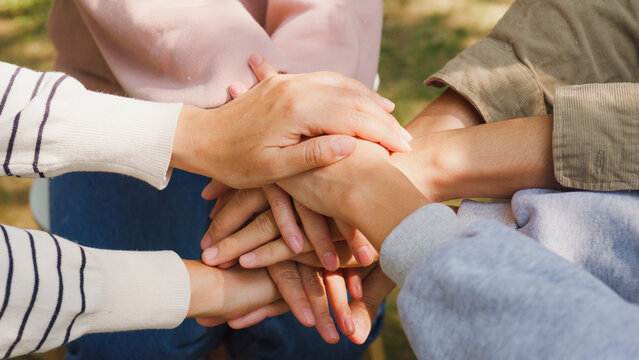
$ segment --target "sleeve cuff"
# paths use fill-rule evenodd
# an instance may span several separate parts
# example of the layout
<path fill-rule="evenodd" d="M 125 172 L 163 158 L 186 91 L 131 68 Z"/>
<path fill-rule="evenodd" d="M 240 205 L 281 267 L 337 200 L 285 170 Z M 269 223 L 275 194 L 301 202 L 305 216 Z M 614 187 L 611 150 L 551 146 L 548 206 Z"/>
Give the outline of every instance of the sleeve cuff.
<path fill-rule="evenodd" d="M 509 45 L 490 38 L 486 38 L 468 48 L 451 60 L 439 71 L 426 80 L 424 84 L 440 87 L 448 86 L 466 98 L 477 110 L 487 123 L 529 116 L 546 114 L 546 107 L 543 92 L 529 68 L 518 59 Z"/>
<path fill-rule="evenodd" d="M 412 268 L 429 252 L 437 246 L 461 235 L 463 230 L 462 224 L 454 213 L 448 206 L 437 203 L 424 206 L 416 211 L 405 219 L 388 235 L 381 248 L 380 263 L 382 269 L 397 285 L 402 286 L 406 277 Z"/>
<path fill-rule="evenodd" d="M 65 82 L 67 94 L 60 96 L 52 109 L 50 123 L 57 125 L 46 128 L 54 142 L 48 145 L 57 150 L 40 160 L 50 169 L 46 176 L 54 176 L 71 171 L 99 171 L 120 173 L 138 178 L 161 190 L 168 184 L 171 172 L 169 168 L 173 143 L 173 139 L 182 105 L 151 102 L 115 96 L 85 90 L 76 80 Z"/>
<path fill-rule="evenodd" d="M 176 327 L 185 319 L 190 303 L 190 277 L 184 264 L 177 254 L 171 251 L 149 252 L 115 251 L 85 248 L 87 252 L 86 288 L 87 292 L 86 296 L 87 310 L 78 320 L 79 330 L 88 333 L 122 331 L 145 329 L 167 329 Z"/>
<path fill-rule="evenodd" d="M 639 190 L 639 84 L 627 83 L 607 83 L 570 86 L 557 89 L 555 95 L 553 140 L 553 155 L 556 178 L 561 185 L 572 188 L 595 191 Z"/>

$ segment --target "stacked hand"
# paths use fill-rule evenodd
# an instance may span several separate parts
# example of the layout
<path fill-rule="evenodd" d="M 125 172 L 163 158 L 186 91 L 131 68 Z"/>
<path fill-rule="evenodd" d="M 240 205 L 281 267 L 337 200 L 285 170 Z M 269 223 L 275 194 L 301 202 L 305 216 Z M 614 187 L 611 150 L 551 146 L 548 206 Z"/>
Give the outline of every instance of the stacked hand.
<path fill-rule="evenodd" d="M 284 298 L 228 322 L 233 328 L 250 326 L 268 317 L 278 315 L 290 309 L 302 324 L 315 327 L 327 342 L 336 343 L 339 337 L 329 312 L 330 303 L 340 331 L 356 343 L 364 343 L 384 297 L 395 287 L 375 262 L 379 256 L 377 250 L 359 230 L 349 224 L 352 218 L 331 210 L 340 208 L 341 203 L 351 198 L 350 191 L 365 173 L 377 166 L 389 167 L 389 150 L 402 150 L 380 142 L 385 148 L 372 142 L 358 140 L 355 151 L 337 168 L 327 167 L 293 177 L 282 178 L 279 183 L 251 189 L 233 190 L 221 181 L 214 181 L 202 192 L 205 199 L 219 199 L 211 213 L 212 225 L 202 241 L 203 261 L 208 265 L 229 268 L 239 262 L 243 268 L 257 268 L 268 266 L 268 272 Z M 263 81 L 277 76 L 277 72 L 266 62 L 251 62 L 251 66 L 259 79 Z M 245 97 L 246 88 L 239 83 L 230 87 L 231 95 L 239 101 Z M 201 321 L 201 323 L 217 324 L 219 320 Z M 392 172 L 407 181 L 400 171 Z M 349 305 L 347 287 L 353 298 Z M 287 192 L 295 193 L 293 201 Z M 340 267 L 354 267 L 339 271 Z"/>

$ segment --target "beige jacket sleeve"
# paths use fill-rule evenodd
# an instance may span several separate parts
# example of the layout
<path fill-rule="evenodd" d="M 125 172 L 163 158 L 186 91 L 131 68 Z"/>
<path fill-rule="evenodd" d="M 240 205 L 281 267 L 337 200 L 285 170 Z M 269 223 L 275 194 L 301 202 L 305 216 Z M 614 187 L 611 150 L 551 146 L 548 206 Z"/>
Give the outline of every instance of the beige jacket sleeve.
<path fill-rule="evenodd" d="M 587 0 L 575 1 L 547 0 L 520 0 L 515 2 L 489 35 L 451 60 L 439 71 L 426 80 L 427 85 L 451 87 L 469 100 L 488 122 L 553 113 L 555 117 L 553 144 L 555 175 L 562 185 L 575 188 L 604 191 L 639 189 L 639 85 L 633 84 L 639 77 L 639 0 L 616 1 Z"/>

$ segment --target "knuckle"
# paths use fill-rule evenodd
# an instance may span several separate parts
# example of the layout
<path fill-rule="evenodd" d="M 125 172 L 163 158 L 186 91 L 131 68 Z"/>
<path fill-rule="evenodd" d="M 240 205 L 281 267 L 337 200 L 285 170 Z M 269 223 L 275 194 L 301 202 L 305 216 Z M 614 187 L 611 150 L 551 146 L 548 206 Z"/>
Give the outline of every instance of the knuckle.
<path fill-rule="evenodd" d="M 277 232 L 277 226 L 271 212 L 267 211 L 262 213 L 255 218 L 253 222 L 254 226 L 258 232 L 268 234 L 272 233 Z"/>
<path fill-rule="evenodd" d="M 274 212 L 282 212 L 287 210 L 290 206 L 290 201 L 286 195 L 280 194 L 276 194 L 269 199 L 269 202 L 271 207 Z"/>
<path fill-rule="evenodd" d="M 353 101 L 356 109 L 362 110 L 367 107 L 365 106 L 368 104 L 369 100 L 368 96 L 361 92 L 356 92 L 356 94 Z"/>
<path fill-rule="evenodd" d="M 286 269 L 278 272 L 277 277 L 275 281 L 278 286 L 282 285 L 283 286 L 289 286 L 299 284 L 301 284 L 301 279 L 299 274 L 296 270 L 292 269 Z"/>
<path fill-rule="evenodd" d="M 211 237 L 211 238 L 215 238 L 214 234 L 218 233 L 222 233 L 226 231 L 227 227 L 224 221 L 220 216 L 215 216 L 211 221 L 210 227 L 208 232 Z"/>
<path fill-rule="evenodd" d="M 376 299 L 375 297 L 368 295 L 364 294 L 364 295 L 360 300 L 361 302 L 365 307 L 371 314 L 376 313 L 381 303 L 381 299 Z"/>
<path fill-rule="evenodd" d="M 218 257 L 221 259 L 225 259 L 231 255 L 234 257 L 240 248 L 240 242 L 237 238 L 233 237 L 227 237 L 218 243 L 219 253 Z"/>
<path fill-rule="evenodd" d="M 306 291 L 310 296 L 317 297 L 321 297 L 325 296 L 325 290 L 323 285 L 320 280 L 317 276 L 312 276 L 302 279 L 303 286 Z"/>
<path fill-rule="evenodd" d="M 305 159 L 306 163 L 311 164 L 316 164 L 321 163 L 325 156 L 326 150 L 325 150 L 322 142 L 315 142 L 310 146 L 306 146 Z"/>
<path fill-rule="evenodd" d="M 254 189 L 244 189 L 237 191 L 235 197 L 235 201 L 238 206 L 247 208 L 250 207 L 253 202 L 257 199 L 256 194 L 257 194 Z"/>

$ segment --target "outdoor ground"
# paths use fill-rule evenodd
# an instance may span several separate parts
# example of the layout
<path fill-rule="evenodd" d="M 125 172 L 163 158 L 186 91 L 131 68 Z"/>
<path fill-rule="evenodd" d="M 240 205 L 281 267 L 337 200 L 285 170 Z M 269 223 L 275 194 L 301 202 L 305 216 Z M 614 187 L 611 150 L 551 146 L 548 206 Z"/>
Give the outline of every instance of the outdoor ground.
<path fill-rule="evenodd" d="M 460 51 L 485 35 L 506 10 L 512 0 L 385 0 L 385 21 L 380 62 L 381 94 L 395 101 L 397 106 L 394 114 L 401 123 L 405 124 L 439 94 L 442 90 L 423 87 L 422 81 Z M 0 0 L 0 61 L 9 62 L 40 70 L 51 70 L 55 56 L 55 51 L 46 33 L 46 19 L 51 0 Z M 37 226 L 30 213 L 28 206 L 28 191 L 31 181 L 26 179 L 0 178 L 0 223 L 29 228 Z M 386 358 L 390 360 L 415 359 L 403 332 L 396 309 L 397 290 L 388 299 L 386 322 L 382 336 Z"/>

